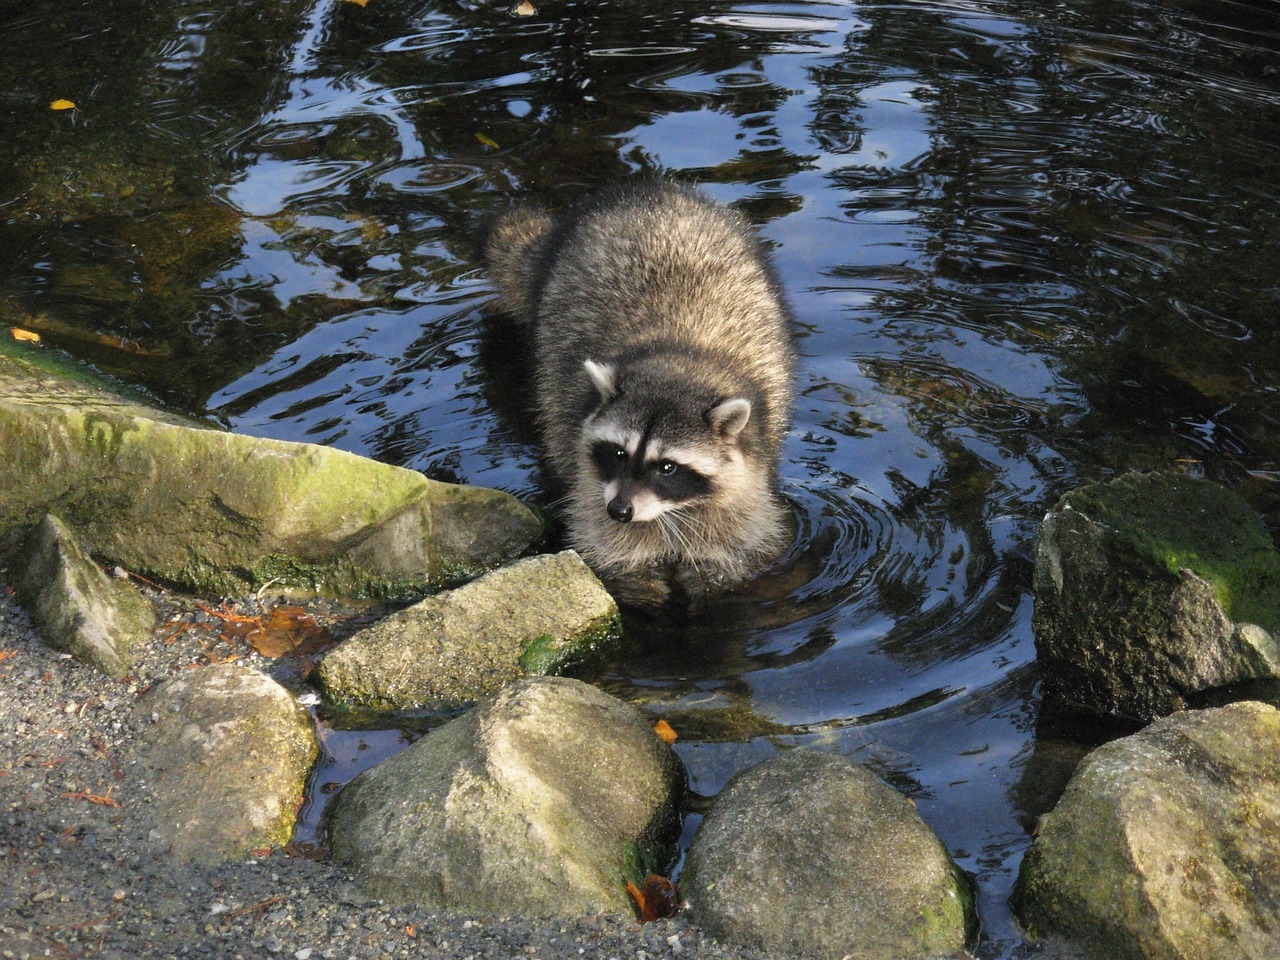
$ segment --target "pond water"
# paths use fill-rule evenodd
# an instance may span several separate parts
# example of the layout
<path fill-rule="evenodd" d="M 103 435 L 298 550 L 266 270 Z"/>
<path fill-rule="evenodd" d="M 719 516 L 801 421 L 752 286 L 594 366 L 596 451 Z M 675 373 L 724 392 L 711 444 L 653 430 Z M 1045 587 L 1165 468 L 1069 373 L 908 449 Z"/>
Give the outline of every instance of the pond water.
<path fill-rule="evenodd" d="M 632 174 L 659 174 L 695 184 L 749 215 L 771 247 L 799 326 L 800 389 L 782 472 L 800 534 L 791 552 L 756 584 L 696 621 L 662 629 L 634 621 L 628 648 L 591 680 L 672 720 L 695 790 L 712 795 L 737 771 L 794 744 L 840 753 L 871 767 L 909 796 L 978 888 L 982 958 L 1021 957 L 1027 950 L 1006 904 L 1035 817 L 1053 801 L 1078 741 L 1098 734 L 1041 715 L 1031 630 L 1030 543 L 1042 514 L 1067 488 L 1136 467 L 1191 471 L 1239 489 L 1274 526 L 1280 514 L 1276 392 L 1280 376 L 1280 7 L 1262 2 L 1087 0 L 1034 5 L 1009 1 L 540 3 L 531 17 L 477 3 L 298 0 L 271 5 L 201 0 L 80 6 L 33 0 L 5 18 L 0 153 L 0 298 L 7 320 L 173 406 L 210 415 L 242 432 L 336 446 L 447 479 L 492 486 L 544 503 L 515 346 L 493 332 L 473 238 L 485 215 L 526 194 L 559 205 Z"/>

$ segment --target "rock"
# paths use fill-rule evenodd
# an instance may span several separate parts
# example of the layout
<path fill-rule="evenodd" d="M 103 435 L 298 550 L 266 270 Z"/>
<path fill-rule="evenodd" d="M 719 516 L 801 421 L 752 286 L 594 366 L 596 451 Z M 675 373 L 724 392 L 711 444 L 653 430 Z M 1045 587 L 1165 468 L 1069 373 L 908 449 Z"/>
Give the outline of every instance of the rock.
<path fill-rule="evenodd" d="M 524 675 L 556 673 L 619 635 L 619 608 L 584 562 L 572 551 L 521 560 L 459 588 L 432 596 L 352 636 L 324 657 L 313 676 L 331 702 L 382 710 L 457 706 L 473 701 Z"/>
<path fill-rule="evenodd" d="M 736 776 L 722 791 L 701 824 L 688 853 L 680 886 L 699 924 L 723 941 L 812 958 L 934 958 L 962 950 L 972 919 L 972 900 L 967 884 L 945 849 L 906 799 L 869 772 L 841 758 L 804 750 L 792 750 Z"/>
<path fill-rule="evenodd" d="M 1280 711 L 1261 703 L 1243 702 L 1216 709 L 1178 713 L 1093 751 L 1076 773 L 1056 808 L 1042 820 L 1040 833 L 1023 862 L 1013 902 L 1032 934 L 1059 934 L 1098 960 L 1269 960 L 1280 952 Z"/>
<path fill-rule="evenodd" d="M 542 534 L 539 520 L 515 499 L 501 492 L 431 481 L 420 474 L 325 447 L 241 436 L 174 416 L 14 357 L 0 355 L 0 542 L 0 554 L 8 553 L 52 505 L 90 553 L 138 572 L 208 594 L 242 594 L 267 581 L 354 596 L 410 594 L 454 576 L 476 574 L 518 555 Z"/>
<path fill-rule="evenodd" d="M 1101 713 L 1145 721 L 1185 707 L 1196 694 L 1236 683 L 1280 676 L 1280 651 L 1272 634 L 1280 625 L 1280 558 L 1260 520 L 1239 497 L 1216 485 L 1181 476 L 1130 474 L 1111 482 L 1084 487 L 1064 496 L 1046 517 L 1036 539 L 1034 626 L 1039 664 L 1048 692 Z"/>
<path fill-rule="evenodd" d="M 685 784 L 682 764 L 636 709 L 576 680 L 550 677 L 520 680 L 353 780 L 336 798 L 328 821 L 333 858 L 354 868 L 369 894 L 389 900 L 487 914 L 519 913 L 538 916 L 569 916 L 632 910 L 624 882 L 660 865 L 680 827 L 676 807 Z"/>
<path fill-rule="evenodd" d="M 154 716 L 154 724 L 139 738 L 144 744 L 140 756 L 154 786 L 155 839 L 160 847 L 181 861 L 213 861 L 243 858 L 254 850 L 289 843 L 308 774 L 319 753 L 309 716 L 285 688 L 258 671 L 238 665 L 214 665 L 168 681 L 142 700 L 138 708 L 143 717 Z"/>
<path fill-rule="evenodd" d="M 47 514 L 37 527 L 27 545 L 20 566 L 23 571 L 17 585 L 18 595 L 47 645 L 70 653 L 77 659 L 119 679 L 129 671 L 129 647 L 152 629 L 156 620 L 153 609 L 128 581 L 109 578 L 78 544 L 61 520 Z"/>

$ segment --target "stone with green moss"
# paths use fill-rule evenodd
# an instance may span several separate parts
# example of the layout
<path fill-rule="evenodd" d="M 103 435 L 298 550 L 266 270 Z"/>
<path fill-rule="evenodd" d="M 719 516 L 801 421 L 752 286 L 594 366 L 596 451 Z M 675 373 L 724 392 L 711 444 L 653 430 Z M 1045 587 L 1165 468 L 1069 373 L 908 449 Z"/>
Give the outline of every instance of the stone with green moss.
<path fill-rule="evenodd" d="M 1246 681 L 1273 678 L 1280 674 L 1280 651 L 1273 636 L 1280 625 L 1280 557 L 1259 517 L 1236 495 L 1220 486 L 1179 475 L 1129 474 L 1114 481 L 1087 486 L 1065 495 L 1046 517 L 1036 541 L 1034 625 L 1039 665 L 1049 692 L 1100 713 L 1147 720 L 1184 708 L 1199 694 Z"/>
<path fill-rule="evenodd" d="M 1272 960 L 1280 940 L 1280 710 L 1257 702 L 1242 702 L 1221 708 L 1177 713 L 1094 751 L 1080 766 L 1055 809 L 1042 819 L 1039 833 L 1022 864 L 1014 898 L 1016 910 L 1032 935 L 1060 937 L 1094 960 Z"/>
<path fill-rule="evenodd" d="M 89 382 L 82 382 L 20 356 L 0 356 L 0 554 L 11 554 L 45 513 L 56 513 L 91 554 L 149 577 L 208 594 L 241 594 L 273 579 L 279 586 L 358 597 L 420 594 L 450 577 L 481 572 L 520 554 L 542 534 L 538 517 L 509 495 L 494 490 L 434 482 L 413 471 L 382 464 L 331 448 L 236 435 L 162 411 Z"/>
<path fill-rule="evenodd" d="M 685 787 L 682 764 L 638 710 L 578 680 L 549 677 L 519 680 L 352 781 L 335 800 L 328 823 L 333 858 L 352 868 L 369 894 L 390 901 L 490 915 L 513 913 L 558 917 L 631 912 L 632 905 L 624 885 L 641 868 L 669 863 L 679 829 L 678 807 Z"/>
<path fill-rule="evenodd" d="M 769 953 L 839 960 L 847 955 L 876 960 L 924 960 L 961 952 L 974 926 L 973 900 L 967 882 L 942 845 L 908 801 L 873 774 L 840 757 L 795 749 L 740 774 L 719 794 L 692 842 L 680 884 L 699 925 L 724 941 L 759 948 Z"/>
<path fill-rule="evenodd" d="M 289 842 L 310 771 L 319 752 L 308 714 L 282 686 L 258 671 L 237 665 L 215 665 L 167 681 L 139 703 L 134 722 L 139 727 L 140 757 L 152 796 L 144 811 L 155 821 L 150 834 L 159 854 L 183 861 L 212 862 L 244 858 L 257 849 L 282 846 Z"/>
<path fill-rule="evenodd" d="M 458 588 L 434 595 L 357 633 L 324 656 L 312 677 L 333 704 L 384 710 L 457 707 L 477 699 L 522 676 L 559 673 L 589 657 L 619 637 L 620 621 L 617 605 L 576 552 L 568 551 L 519 560 Z"/>

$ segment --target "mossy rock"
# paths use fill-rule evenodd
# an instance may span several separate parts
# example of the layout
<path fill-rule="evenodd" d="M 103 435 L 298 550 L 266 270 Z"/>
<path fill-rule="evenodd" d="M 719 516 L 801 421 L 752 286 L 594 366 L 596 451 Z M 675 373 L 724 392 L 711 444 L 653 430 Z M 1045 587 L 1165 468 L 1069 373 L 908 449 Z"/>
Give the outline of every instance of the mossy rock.
<path fill-rule="evenodd" d="M 1128 474 L 1114 481 L 1084 487 L 1065 495 L 1046 517 L 1036 541 L 1034 626 L 1039 663 L 1048 692 L 1103 714 L 1147 721 L 1193 704 L 1198 696 L 1235 684 L 1274 677 L 1280 672 L 1280 654 L 1272 633 L 1280 622 L 1280 559 L 1260 518 L 1236 494 L 1213 484 L 1178 475 Z"/>
<path fill-rule="evenodd" d="M 443 591 L 389 616 L 349 638 L 325 655 L 312 676 L 330 704 L 395 712 L 423 708 L 454 709 L 497 691 L 502 685 L 528 675 L 557 674 L 583 661 L 619 638 L 621 627 L 618 606 L 576 552 L 565 551 L 518 561 L 453 590 Z"/>

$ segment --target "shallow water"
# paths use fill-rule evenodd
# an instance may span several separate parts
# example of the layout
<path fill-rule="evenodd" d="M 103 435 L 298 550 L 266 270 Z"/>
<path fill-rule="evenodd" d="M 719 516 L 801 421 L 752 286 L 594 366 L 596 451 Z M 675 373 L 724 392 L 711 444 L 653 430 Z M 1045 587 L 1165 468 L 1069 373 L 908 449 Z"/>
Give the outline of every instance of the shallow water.
<path fill-rule="evenodd" d="M 1186 2 L 613 3 L 543 3 L 533 18 L 475 4 L 296 1 L 268 19 L 249 4 L 153 3 L 144 14 L 34 0 L 2 26 L 5 134 L 0 147 L 0 304 L 47 344 L 244 432 L 334 445 L 451 480 L 491 485 L 543 503 L 515 351 L 485 322 L 489 289 L 470 239 L 486 214 L 527 193 L 561 204 L 626 175 L 654 172 L 696 184 L 752 217 L 771 246 L 799 326 L 800 390 L 782 473 L 800 534 L 792 551 L 753 587 L 679 630 L 632 622 L 632 643 L 595 681 L 672 719 L 696 790 L 714 794 L 733 773 L 792 744 L 839 752 L 868 765 L 910 796 L 978 887 L 983 958 L 1017 957 L 1027 950 L 1005 903 L 1034 821 L 1061 784 L 1062 729 L 1041 717 L 1030 626 L 1029 545 L 1041 515 L 1065 489 L 1133 467 L 1189 470 L 1239 488 L 1274 525 L 1280 514 L 1275 396 L 1280 366 L 1280 10 L 1268 3 Z"/>

